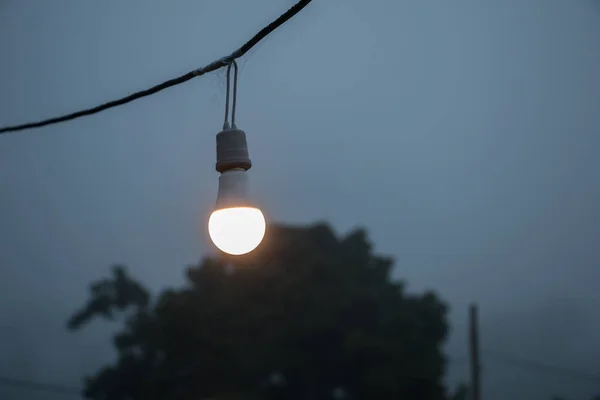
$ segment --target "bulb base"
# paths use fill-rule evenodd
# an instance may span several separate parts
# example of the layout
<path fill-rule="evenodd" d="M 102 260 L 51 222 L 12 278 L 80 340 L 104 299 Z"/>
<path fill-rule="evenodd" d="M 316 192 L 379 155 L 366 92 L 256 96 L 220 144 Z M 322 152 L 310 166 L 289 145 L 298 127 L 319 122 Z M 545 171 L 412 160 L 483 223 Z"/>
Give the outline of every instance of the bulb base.
<path fill-rule="evenodd" d="M 249 157 L 249 154 L 245 131 L 238 129 L 235 126 L 231 129 L 225 129 L 218 133 L 216 137 L 216 147 L 217 153 L 216 170 L 221 173 L 229 170 L 236 169 L 248 170 L 253 166 Z"/>

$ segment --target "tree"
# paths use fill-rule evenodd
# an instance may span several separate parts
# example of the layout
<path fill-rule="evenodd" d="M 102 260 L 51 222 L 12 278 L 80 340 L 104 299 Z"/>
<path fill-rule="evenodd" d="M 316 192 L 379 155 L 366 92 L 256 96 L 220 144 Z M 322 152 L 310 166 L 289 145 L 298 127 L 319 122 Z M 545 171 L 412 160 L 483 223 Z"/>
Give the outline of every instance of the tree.
<path fill-rule="evenodd" d="M 449 400 L 467 400 L 468 398 L 469 392 L 469 388 L 466 384 L 462 383 L 457 386 L 457 387 L 454 393 L 450 396 Z"/>
<path fill-rule="evenodd" d="M 178 290 L 166 290 L 154 303 L 144 288 L 129 276 L 123 266 L 113 268 L 113 277 L 92 284 L 89 302 L 68 321 L 68 328 L 75 331 L 95 316 L 112 318 L 117 310 L 126 312 L 125 327 L 114 339 L 119 359 L 87 380 L 85 396 L 94 400 L 221 399 L 367 399 L 440 400 L 449 398 L 443 385 L 445 362 L 442 347 L 448 332 L 446 319 L 447 307 L 434 293 L 408 294 L 402 282 L 390 279 L 393 259 L 373 254 L 365 230 L 357 230 L 339 239 L 327 225 L 318 224 L 308 227 L 271 226 L 261 247 L 247 256 L 207 258 L 198 266 L 187 269 L 188 285 Z"/>

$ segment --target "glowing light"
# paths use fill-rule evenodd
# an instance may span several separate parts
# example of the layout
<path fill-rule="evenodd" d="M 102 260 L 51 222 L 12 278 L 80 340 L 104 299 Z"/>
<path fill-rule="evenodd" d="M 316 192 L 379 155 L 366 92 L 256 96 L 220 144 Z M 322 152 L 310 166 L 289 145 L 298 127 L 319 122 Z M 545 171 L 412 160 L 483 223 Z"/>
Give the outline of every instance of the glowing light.
<path fill-rule="evenodd" d="M 260 209 L 252 207 L 234 207 L 215 210 L 211 215 L 209 219 L 208 228 L 210 237 L 217 248 L 226 253 L 233 255 L 240 255 L 248 253 L 255 249 L 261 242 L 264 237 L 266 229 L 266 224 L 264 216 Z"/>

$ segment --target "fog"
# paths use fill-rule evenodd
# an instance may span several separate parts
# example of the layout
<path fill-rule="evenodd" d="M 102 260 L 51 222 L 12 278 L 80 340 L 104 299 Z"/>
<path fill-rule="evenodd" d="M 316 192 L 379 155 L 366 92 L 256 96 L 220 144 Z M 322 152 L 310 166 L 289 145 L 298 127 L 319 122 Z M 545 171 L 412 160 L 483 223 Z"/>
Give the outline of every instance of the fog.
<path fill-rule="evenodd" d="M 396 258 L 395 276 L 407 281 L 411 292 L 433 287 L 451 306 L 452 334 L 447 347 L 450 383 L 468 379 L 467 314 L 469 303 L 476 302 L 480 308 L 484 399 L 548 399 L 555 394 L 583 400 L 600 391 L 600 381 L 563 371 L 506 363 L 491 355 L 497 352 L 571 370 L 600 374 L 599 260 L 600 214 L 600 135 L 600 5 L 594 1 L 531 0 L 459 1 L 316 1 L 239 61 L 238 125 L 247 132 L 253 162 L 252 181 L 270 221 L 303 224 L 326 219 L 340 234 L 360 225 L 368 229 L 376 251 Z M 116 326 L 100 321 L 82 332 L 67 333 L 64 320 L 86 299 L 88 282 L 107 274 L 109 265 L 123 263 L 154 292 L 183 283 L 183 270 L 211 252 L 204 223 L 216 196 L 214 137 L 221 127 L 225 96 L 225 72 L 221 70 L 137 102 L 76 121 L 0 137 L 0 376 L 75 386 L 114 357 L 109 335 Z M 4 0 L 0 2 L 0 126 L 40 119 L 104 102 L 197 68 L 231 52 L 293 3 L 289 0 L 74 1 Z M 0 386 L 0 398 L 28 400 L 53 399 L 48 393 Z"/>

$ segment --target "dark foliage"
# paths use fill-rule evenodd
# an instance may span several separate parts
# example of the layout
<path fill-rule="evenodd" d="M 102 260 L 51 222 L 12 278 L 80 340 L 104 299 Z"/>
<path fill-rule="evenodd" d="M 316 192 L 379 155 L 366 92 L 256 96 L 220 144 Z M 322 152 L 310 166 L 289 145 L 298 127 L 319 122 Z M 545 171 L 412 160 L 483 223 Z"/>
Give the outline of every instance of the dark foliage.
<path fill-rule="evenodd" d="M 244 257 L 208 259 L 187 271 L 188 285 L 182 289 L 166 291 L 151 305 L 146 291 L 126 274 L 124 267 L 115 267 L 112 278 L 92 284 L 89 304 L 70 319 L 68 328 L 77 329 L 95 316 L 112 317 L 114 310 L 130 310 L 124 329 L 113 339 L 119 355 L 115 364 L 104 368 L 87 381 L 85 396 L 95 400 L 236 399 L 370 399 L 436 400 L 465 398 L 466 388 L 448 397 L 442 383 L 445 367 L 442 346 L 448 332 L 446 320 L 447 308 L 434 293 L 407 294 L 401 282 L 390 279 L 393 260 L 374 255 L 363 229 L 339 239 L 326 224 L 305 228 L 271 227 L 261 248 Z"/>

